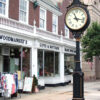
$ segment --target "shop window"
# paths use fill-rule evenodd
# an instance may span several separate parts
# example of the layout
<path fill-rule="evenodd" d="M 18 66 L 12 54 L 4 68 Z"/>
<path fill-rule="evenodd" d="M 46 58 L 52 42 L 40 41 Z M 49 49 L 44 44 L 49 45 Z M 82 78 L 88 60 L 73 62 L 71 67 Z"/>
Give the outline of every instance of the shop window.
<path fill-rule="evenodd" d="M 55 75 L 59 75 L 59 53 L 55 52 Z"/>
<path fill-rule="evenodd" d="M 49 51 L 39 50 L 38 53 L 38 64 L 39 72 L 39 76 L 43 76 L 48 77 L 46 76 L 51 76 L 51 77 L 59 75 L 59 53 L 51 51 Z"/>
<path fill-rule="evenodd" d="M 74 56 L 69 55 L 65 54 L 64 57 L 64 67 L 65 75 L 72 74 L 73 70 L 74 70 L 75 66 Z"/>
<path fill-rule="evenodd" d="M 43 65 L 44 67 L 43 62 L 43 50 L 38 50 L 38 67 L 39 77 L 42 76 L 43 76 Z"/>
<path fill-rule="evenodd" d="M 28 8 L 29 4 L 28 0 L 19 0 L 19 21 L 21 22 L 28 23 Z"/>
<path fill-rule="evenodd" d="M 46 10 L 42 8 L 40 8 L 40 27 L 41 29 L 45 29 L 46 31 Z"/>
<path fill-rule="evenodd" d="M 19 47 L 10 47 L 10 55 L 8 56 L 3 56 L 3 72 L 14 73 L 18 73 L 18 79 L 21 80 L 19 79 L 23 79 L 27 76 L 30 76 L 30 49 L 28 48 L 23 48 L 22 51 L 22 56 L 21 53 L 21 48 Z"/>
<path fill-rule="evenodd" d="M 46 51 L 45 53 L 45 57 L 44 61 L 45 59 L 44 70 L 44 75 L 47 76 L 54 76 L 54 52 Z"/>
<path fill-rule="evenodd" d="M 0 15 L 7 16 L 8 16 L 8 1 L 10 0 L 0 0 Z"/>
<path fill-rule="evenodd" d="M 57 33 L 58 31 L 58 16 L 57 16 L 53 14 L 52 19 L 52 31 L 53 33 Z"/>
<path fill-rule="evenodd" d="M 23 56 L 22 67 L 22 71 L 23 75 L 22 73 L 23 77 L 21 78 L 25 78 L 27 75 L 27 77 L 30 76 L 30 49 L 28 48 L 23 48 Z M 21 60 L 20 59 L 20 61 L 21 61 Z"/>

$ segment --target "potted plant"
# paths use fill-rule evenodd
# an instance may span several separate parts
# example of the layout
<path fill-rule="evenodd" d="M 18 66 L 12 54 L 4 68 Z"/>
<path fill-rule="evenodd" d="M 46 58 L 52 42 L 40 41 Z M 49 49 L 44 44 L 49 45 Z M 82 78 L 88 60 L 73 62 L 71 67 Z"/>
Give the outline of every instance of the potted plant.
<path fill-rule="evenodd" d="M 36 76 L 34 74 L 33 79 L 33 87 L 32 92 L 36 92 L 35 93 L 39 92 L 38 85 L 38 80 Z"/>

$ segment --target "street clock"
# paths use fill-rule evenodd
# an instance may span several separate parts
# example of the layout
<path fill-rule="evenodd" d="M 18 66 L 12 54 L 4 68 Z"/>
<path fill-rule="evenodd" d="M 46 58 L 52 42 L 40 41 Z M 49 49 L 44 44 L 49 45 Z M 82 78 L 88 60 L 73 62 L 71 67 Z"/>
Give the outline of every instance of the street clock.
<path fill-rule="evenodd" d="M 69 7 L 67 12 L 65 16 L 65 22 L 66 26 L 71 30 L 69 31 L 76 32 L 81 32 L 85 31 L 85 30 L 88 26 L 90 22 L 90 18 L 89 13 L 86 7 L 87 6 L 84 6 L 79 4 L 75 4 Z"/>

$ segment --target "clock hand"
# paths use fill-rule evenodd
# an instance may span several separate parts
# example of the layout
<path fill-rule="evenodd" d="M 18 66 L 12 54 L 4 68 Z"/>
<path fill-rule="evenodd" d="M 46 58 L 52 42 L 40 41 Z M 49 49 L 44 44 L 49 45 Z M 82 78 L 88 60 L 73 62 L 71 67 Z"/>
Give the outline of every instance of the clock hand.
<path fill-rule="evenodd" d="M 84 19 L 76 18 L 79 20 L 83 20 Z"/>
<path fill-rule="evenodd" d="M 80 19 L 81 18 L 77 18 L 77 20 L 82 20 L 84 23 L 84 18 Z"/>
<path fill-rule="evenodd" d="M 78 19 L 75 14 L 75 13 L 72 14 L 74 14 L 74 18 L 78 23 Z"/>
<path fill-rule="evenodd" d="M 75 17 L 74 19 L 78 22 L 78 18 Z"/>

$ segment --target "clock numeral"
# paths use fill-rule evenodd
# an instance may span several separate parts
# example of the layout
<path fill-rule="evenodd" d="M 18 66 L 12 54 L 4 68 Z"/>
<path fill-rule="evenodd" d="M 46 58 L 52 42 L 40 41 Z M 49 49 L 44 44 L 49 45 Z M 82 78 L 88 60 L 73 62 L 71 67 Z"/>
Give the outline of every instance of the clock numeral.
<path fill-rule="evenodd" d="M 77 28 L 77 24 L 75 27 Z"/>
<path fill-rule="evenodd" d="M 72 24 L 72 22 L 69 22 L 69 24 Z"/>
<path fill-rule="evenodd" d="M 75 10 L 76 13 L 78 13 L 78 10 Z"/>
<path fill-rule="evenodd" d="M 74 24 L 72 24 L 72 27 L 74 27 Z"/>
<path fill-rule="evenodd" d="M 81 22 L 84 23 L 85 19 L 84 17 Z"/>
<path fill-rule="evenodd" d="M 70 21 L 71 21 L 71 19 L 67 19 Z"/>

